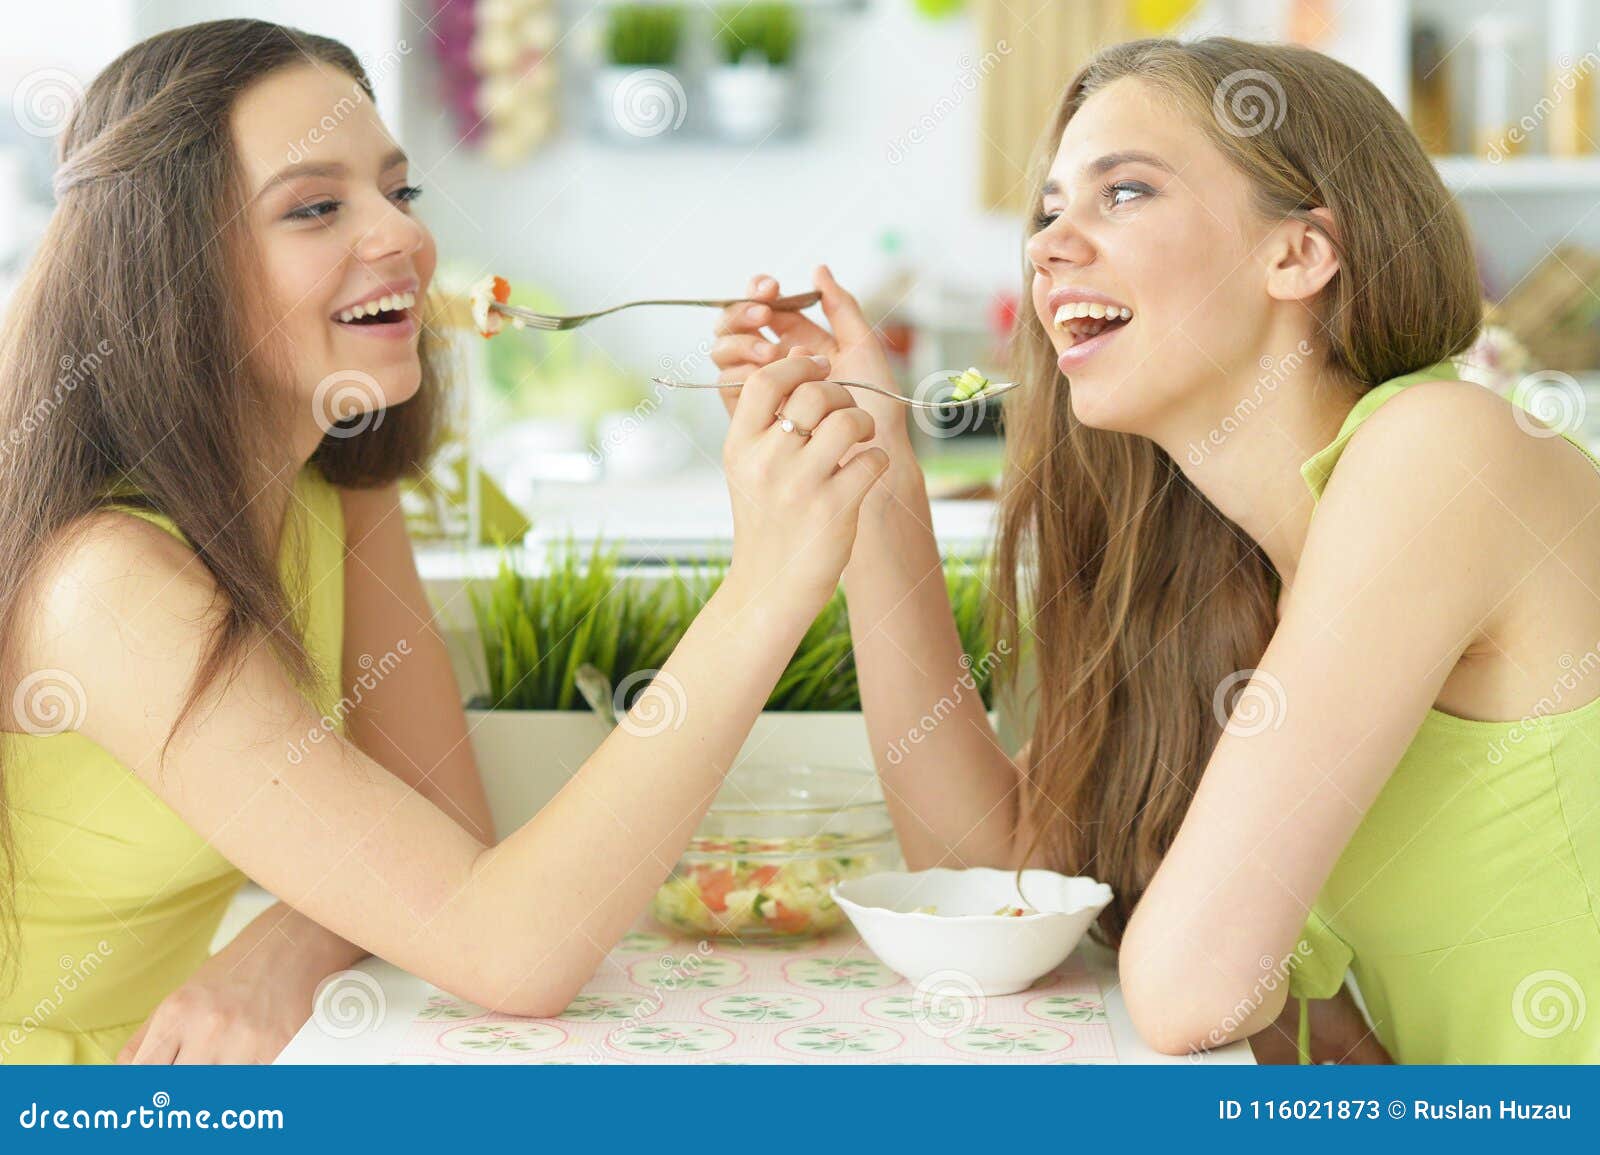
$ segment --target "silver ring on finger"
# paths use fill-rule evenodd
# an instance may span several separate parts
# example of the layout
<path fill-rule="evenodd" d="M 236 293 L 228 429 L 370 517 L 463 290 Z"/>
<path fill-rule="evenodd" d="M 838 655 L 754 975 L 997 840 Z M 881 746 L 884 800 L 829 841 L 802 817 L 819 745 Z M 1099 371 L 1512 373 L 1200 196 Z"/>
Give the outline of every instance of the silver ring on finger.
<path fill-rule="evenodd" d="M 810 438 L 815 430 L 805 428 L 798 425 L 780 410 L 775 415 L 777 427 L 784 432 L 796 434 L 804 438 Z"/>

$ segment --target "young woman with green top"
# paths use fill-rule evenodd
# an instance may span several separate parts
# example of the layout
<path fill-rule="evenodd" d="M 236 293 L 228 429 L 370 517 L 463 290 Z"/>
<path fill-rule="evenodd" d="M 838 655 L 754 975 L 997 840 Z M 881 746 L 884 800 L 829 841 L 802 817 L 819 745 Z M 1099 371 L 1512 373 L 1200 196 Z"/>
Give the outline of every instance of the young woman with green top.
<path fill-rule="evenodd" d="M 774 416 L 799 383 L 827 376 L 827 364 L 798 352 L 747 385 L 724 456 L 733 487 L 734 554 L 727 578 L 662 671 L 687 703 L 670 729 L 619 726 L 540 815 L 497 841 L 472 756 L 458 690 L 423 594 L 398 506 L 396 480 L 425 461 L 439 384 L 422 306 L 436 262 L 432 237 L 414 214 L 406 161 L 372 108 L 372 91 L 355 56 L 336 42 L 257 21 L 229 20 L 179 29 L 136 45 L 95 79 L 64 135 L 55 211 L 42 247 L 10 308 L 0 367 L 0 632 L 4 885 L 0 898 L 0 1062 L 238 1062 L 270 1060 L 310 1013 L 317 983 L 371 951 L 480 1005 L 520 1014 L 557 1015 L 637 916 L 684 847 L 806 628 L 835 589 L 852 544 L 860 501 L 887 463 L 878 451 L 839 465 L 873 423 L 845 397 L 808 420 L 809 438 L 782 429 Z M 222 912 L 247 875 L 282 899 L 214 958 L 207 953 Z"/>
<path fill-rule="evenodd" d="M 899 742 L 964 673 L 922 485 L 900 410 L 864 396 L 892 466 L 868 502 L 845 579 L 865 711 L 879 766 L 910 865 L 1042 866 L 1101 878 L 1117 891 L 1099 926 L 1119 948 L 1123 992 L 1136 1025 L 1157 1048 L 1174 1054 L 1250 1038 L 1262 1057 L 1421 1062 L 1600 1062 L 1600 914 L 1600 472 L 1580 444 L 1450 368 L 1480 328 L 1480 296 L 1468 234 L 1434 168 L 1397 111 L 1358 73 L 1310 50 L 1213 40 L 1133 42 L 1104 50 L 1064 90 L 1032 181 L 1035 210 L 1011 374 L 1027 385 L 1004 401 L 1008 459 L 993 586 L 1009 632 L 1024 634 L 1038 676 L 1031 741 L 1010 757 L 970 694 L 914 746 Z M 725 314 L 715 355 L 729 380 L 742 378 L 800 341 L 830 350 L 840 378 L 886 380 L 888 365 L 855 304 L 824 268 L 816 275 L 832 331 L 762 308 Z"/>

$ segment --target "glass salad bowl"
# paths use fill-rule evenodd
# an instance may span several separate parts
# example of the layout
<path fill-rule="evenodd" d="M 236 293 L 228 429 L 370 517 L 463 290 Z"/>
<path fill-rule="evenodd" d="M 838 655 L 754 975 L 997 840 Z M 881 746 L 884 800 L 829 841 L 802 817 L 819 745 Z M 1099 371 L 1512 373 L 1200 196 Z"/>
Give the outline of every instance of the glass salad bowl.
<path fill-rule="evenodd" d="M 683 933 L 734 938 L 802 938 L 832 931 L 846 920 L 829 891 L 836 882 L 895 868 L 900 862 L 899 849 L 875 773 L 850 766 L 794 765 L 741 765 L 730 774 L 674 870 L 652 900 L 651 913 L 664 926 Z"/>

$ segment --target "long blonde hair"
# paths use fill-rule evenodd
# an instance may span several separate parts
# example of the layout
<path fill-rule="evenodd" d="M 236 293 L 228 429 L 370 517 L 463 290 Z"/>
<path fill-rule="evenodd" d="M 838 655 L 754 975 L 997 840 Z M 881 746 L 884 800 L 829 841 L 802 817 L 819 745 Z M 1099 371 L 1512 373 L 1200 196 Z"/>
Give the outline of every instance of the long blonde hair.
<path fill-rule="evenodd" d="M 1008 465 L 997 548 L 996 594 L 1003 638 L 1029 632 L 1039 682 L 1022 812 L 1034 835 L 1028 859 L 1109 882 L 1117 895 L 1099 925 L 1115 943 L 1176 834 L 1222 726 L 1213 698 L 1230 674 L 1255 667 L 1273 632 L 1278 581 L 1266 555 L 1185 480 L 1174 460 L 1149 439 L 1078 423 L 1048 333 L 1029 309 L 1013 338 L 1016 378 L 1031 383 L 1007 415 Z M 1093 58 L 1068 85 L 1040 145 L 1033 176 L 1036 204 L 1064 128 L 1088 96 L 1119 78 L 1137 77 L 1180 107 L 1252 183 L 1256 208 L 1271 221 L 1329 209 L 1341 267 L 1316 304 L 1321 331 L 1316 344 L 1331 371 L 1367 387 L 1461 352 L 1481 324 L 1481 300 L 1469 237 L 1454 204 L 1413 133 L 1381 93 L 1356 71 L 1310 49 L 1213 38 L 1198 41 L 1142 40 L 1112 46 Z M 1022 300 L 1031 300 L 1031 268 L 1026 268 Z"/>

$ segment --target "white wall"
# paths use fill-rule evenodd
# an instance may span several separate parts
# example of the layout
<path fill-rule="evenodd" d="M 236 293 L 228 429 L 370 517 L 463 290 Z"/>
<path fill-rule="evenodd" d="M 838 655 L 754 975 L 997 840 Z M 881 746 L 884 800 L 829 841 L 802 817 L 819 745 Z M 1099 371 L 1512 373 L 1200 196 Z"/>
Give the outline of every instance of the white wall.
<path fill-rule="evenodd" d="M 757 270 L 808 286 L 811 266 L 826 261 L 847 285 L 864 286 L 879 269 L 878 237 L 889 228 L 901 233 L 918 264 L 967 287 L 1015 290 L 1020 282 L 1021 222 L 977 208 L 978 97 L 961 82 L 982 57 L 970 17 L 933 22 L 914 16 L 909 0 L 873 0 L 859 7 L 835 4 L 813 14 L 805 58 L 807 135 L 755 147 L 655 141 L 632 147 L 595 141 L 586 133 L 587 100 L 578 59 L 599 30 L 593 3 L 568 8 L 576 22 L 561 50 L 570 58 L 564 103 L 571 129 L 519 169 L 497 170 L 472 148 L 456 145 L 454 129 L 434 102 L 436 78 L 430 53 L 411 54 L 402 114 L 406 142 L 426 190 L 424 211 L 445 255 L 550 288 L 578 310 L 639 296 L 737 294 Z M 659 372 L 663 356 L 690 353 L 709 331 L 704 313 L 642 312 L 584 330 L 578 339 L 595 342 L 627 369 Z M 943 108 L 920 145 L 906 142 L 908 131 Z M 414 14 L 405 33 L 409 39 L 426 39 Z M 889 149 L 901 140 L 905 157 L 893 164 Z"/>

